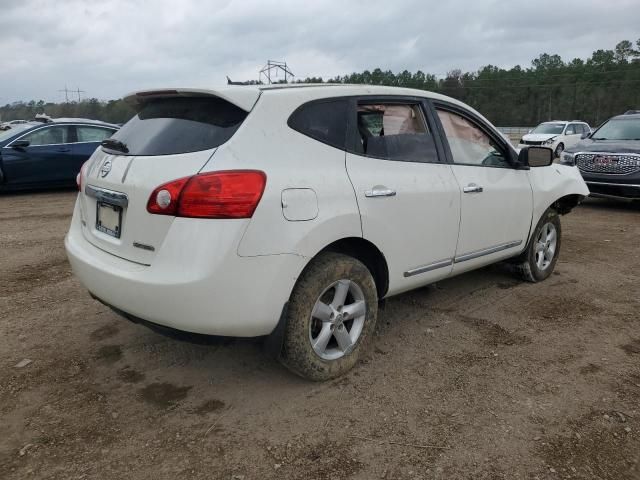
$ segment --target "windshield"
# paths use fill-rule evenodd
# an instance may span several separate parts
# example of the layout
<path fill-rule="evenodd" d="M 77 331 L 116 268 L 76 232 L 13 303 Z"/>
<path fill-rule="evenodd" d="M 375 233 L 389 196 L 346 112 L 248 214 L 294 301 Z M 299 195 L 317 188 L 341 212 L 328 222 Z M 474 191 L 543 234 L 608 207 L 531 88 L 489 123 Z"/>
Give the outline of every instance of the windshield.
<path fill-rule="evenodd" d="M 4 131 L 0 131 L 0 142 L 3 142 L 15 136 L 19 133 L 32 127 L 32 125 L 24 124 L 15 124 L 8 130 Z"/>
<path fill-rule="evenodd" d="M 140 106 L 137 114 L 104 144 L 102 148 L 118 154 L 154 156 L 184 153 L 206 150 L 217 147 L 227 141 L 235 132 L 247 115 L 245 111 L 227 101 L 214 97 L 175 97 L 151 99 Z"/>
<path fill-rule="evenodd" d="M 562 123 L 544 123 L 539 125 L 529 133 L 536 134 L 561 134 L 563 131 L 566 124 Z"/>
<path fill-rule="evenodd" d="M 593 134 L 592 138 L 595 140 L 640 140 L 640 118 L 620 118 L 610 120 L 603 125 Z"/>

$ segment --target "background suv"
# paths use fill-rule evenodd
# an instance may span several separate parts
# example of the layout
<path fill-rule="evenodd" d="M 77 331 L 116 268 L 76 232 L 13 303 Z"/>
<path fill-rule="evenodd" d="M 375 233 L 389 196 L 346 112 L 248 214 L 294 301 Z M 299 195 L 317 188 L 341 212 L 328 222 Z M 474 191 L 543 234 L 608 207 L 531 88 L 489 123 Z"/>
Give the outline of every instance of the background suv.
<path fill-rule="evenodd" d="M 640 111 L 633 110 L 628 113 L 611 118 L 597 129 L 589 138 L 566 150 L 562 156 L 562 163 L 569 165 L 577 165 L 593 196 L 616 197 L 635 199 L 640 199 Z"/>
<path fill-rule="evenodd" d="M 277 86 L 269 87 L 228 87 L 215 90 L 175 89 L 141 92 L 127 97 L 138 113 L 98 150 L 83 167 L 79 179 L 80 191 L 65 244 L 73 270 L 93 296 L 130 318 L 194 333 L 249 337 L 269 335 L 269 343 L 287 368 L 314 381 L 335 377 L 351 368 L 373 331 L 377 316 L 378 300 L 508 258 L 524 279 L 534 282 L 546 279 L 552 272 L 560 252 L 561 232 L 559 214 L 568 213 L 588 191 L 576 167 L 552 165 L 552 150 L 535 146 L 518 152 L 482 115 L 454 99 L 424 91 L 374 86 Z"/>
<path fill-rule="evenodd" d="M 554 151 L 556 157 L 560 157 L 563 150 L 573 146 L 591 133 L 591 129 L 587 123 L 575 120 L 573 121 L 559 121 L 543 122 L 521 138 L 518 147 L 521 148 L 528 146 L 544 146 L 550 148 Z"/>

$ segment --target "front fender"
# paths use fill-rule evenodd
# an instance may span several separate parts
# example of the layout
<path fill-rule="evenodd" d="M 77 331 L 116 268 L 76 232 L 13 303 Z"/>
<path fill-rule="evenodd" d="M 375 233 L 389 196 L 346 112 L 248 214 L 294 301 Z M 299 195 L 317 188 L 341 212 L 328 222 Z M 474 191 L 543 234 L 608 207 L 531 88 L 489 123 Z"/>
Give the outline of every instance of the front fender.
<path fill-rule="evenodd" d="M 589 190 L 580 173 L 577 167 L 557 164 L 552 164 L 551 166 L 545 167 L 535 167 L 530 169 L 529 175 L 533 192 L 533 213 L 532 224 L 535 226 L 545 211 L 556 202 L 564 197 L 571 195 L 577 195 L 580 197 L 585 197 L 589 195 Z"/>

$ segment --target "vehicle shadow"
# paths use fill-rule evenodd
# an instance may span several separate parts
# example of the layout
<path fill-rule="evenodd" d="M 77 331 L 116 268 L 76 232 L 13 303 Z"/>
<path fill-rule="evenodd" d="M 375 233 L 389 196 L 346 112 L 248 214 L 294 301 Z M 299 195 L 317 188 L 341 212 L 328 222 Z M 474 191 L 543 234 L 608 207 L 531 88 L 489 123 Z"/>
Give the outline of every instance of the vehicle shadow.
<path fill-rule="evenodd" d="M 244 378 L 245 385 L 255 384 L 259 385 L 267 378 L 281 386 L 296 387 L 316 385 L 293 374 L 278 362 L 272 345 L 267 344 L 267 337 L 243 338 L 212 336 L 189 333 L 166 328 L 143 321 L 129 319 L 134 329 L 144 329 L 148 332 L 138 331 L 144 339 L 144 343 L 162 345 L 155 353 L 160 363 L 153 369 L 155 378 L 173 377 L 175 370 L 171 373 L 158 365 L 171 366 L 179 365 L 182 370 L 181 375 L 184 379 L 191 378 L 194 384 L 204 377 L 215 378 L 219 388 L 237 383 L 239 378 Z M 492 288 L 503 290 L 518 286 L 523 282 L 516 278 L 510 265 L 503 263 L 498 263 L 401 294 L 382 302 L 379 307 L 379 316 L 375 334 L 366 351 L 362 352 L 363 364 L 368 364 L 370 359 L 375 357 L 374 352 L 378 343 L 391 341 L 402 332 L 418 329 L 415 318 L 426 314 L 455 312 L 459 300 Z M 326 382 L 326 389 L 332 385 L 340 380 Z M 350 378 L 354 373 L 348 373 L 345 378 Z"/>

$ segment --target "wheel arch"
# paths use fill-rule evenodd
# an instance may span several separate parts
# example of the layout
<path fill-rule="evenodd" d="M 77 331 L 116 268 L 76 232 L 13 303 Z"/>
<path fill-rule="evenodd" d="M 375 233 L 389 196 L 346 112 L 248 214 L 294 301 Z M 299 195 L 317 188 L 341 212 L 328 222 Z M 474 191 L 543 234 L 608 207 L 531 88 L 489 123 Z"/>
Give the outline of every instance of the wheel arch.
<path fill-rule="evenodd" d="M 560 215 L 564 215 L 569 213 L 574 208 L 581 203 L 581 202 L 585 197 L 579 194 L 568 194 L 559 198 L 552 203 L 547 209 L 551 208 L 557 211 Z"/>
<path fill-rule="evenodd" d="M 385 256 L 372 242 L 360 237 L 347 237 L 335 241 L 329 244 L 319 251 L 313 258 L 322 253 L 327 251 L 348 255 L 362 262 L 370 271 L 374 279 L 378 295 L 380 299 L 386 295 L 389 285 L 389 271 L 387 262 Z"/>

